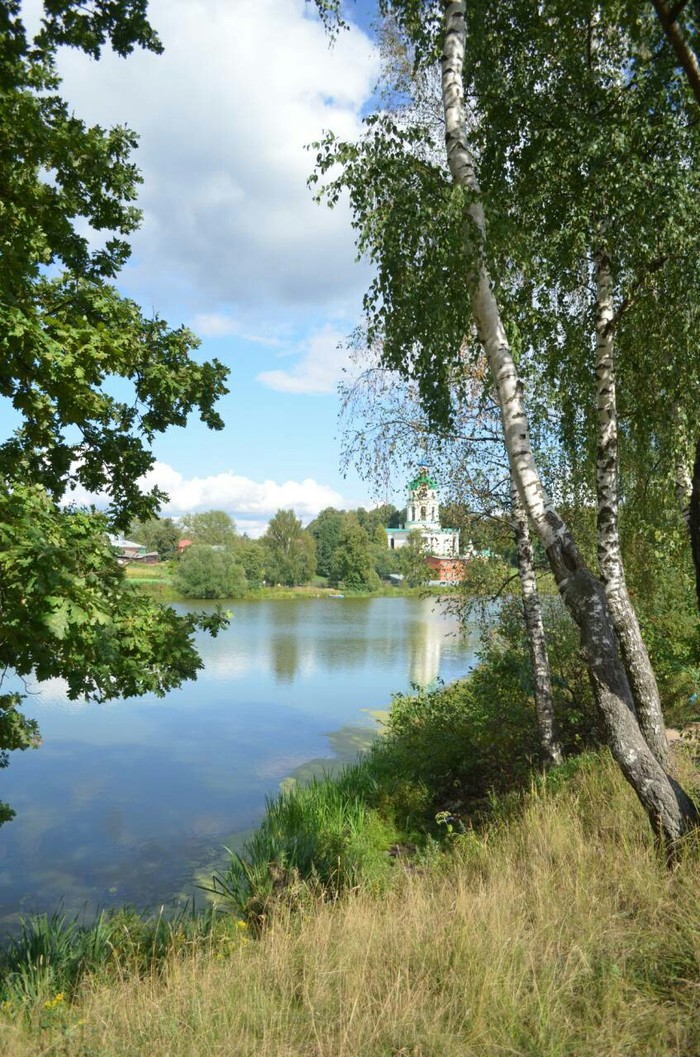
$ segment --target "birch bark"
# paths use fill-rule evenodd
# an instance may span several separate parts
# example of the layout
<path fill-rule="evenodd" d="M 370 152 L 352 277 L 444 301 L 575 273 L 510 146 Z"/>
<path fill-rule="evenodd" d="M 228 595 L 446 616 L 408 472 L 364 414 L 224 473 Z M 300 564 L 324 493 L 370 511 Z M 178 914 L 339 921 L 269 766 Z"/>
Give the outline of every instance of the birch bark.
<path fill-rule="evenodd" d="M 473 314 L 497 391 L 511 473 L 528 516 L 544 546 L 563 599 L 580 630 L 581 646 L 613 755 L 646 810 L 655 833 L 668 848 L 697 821 L 695 807 L 678 784 L 668 776 L 651 751 L 640 730 L 626 673 L 619 657 L 604 588 L 583 563 L 566 524 L 549 502 L 535 463 L 520 382 L 483 257 L 480 253 L 472 274 L 468 277 Z M 486 238 L 485 217 L 466 134 L 466 113 L 463 85 L 463 69 L 466 33 L 464 0 L 444 0 L 445 34 L 442 62 L 442 87 L 446 129 L 446 147 L 448 164 L 455 183 L 464 188 L 471 201 L 468 218 L 483 244 Z"/>
<path fill-rule="evenodd" d="M 683 453 L 681 416 L 679 407 L 675 404 L 673 411 L 679 437 L 679 450 L 677 454 L 675 474 L 676 494 L 682 517 L 687 528 L 694 567 L 697 603 L 700 609 L 700 438 L 696 442 L 692 477 L 689 473 Z"/>
<path fill-rule="evenodd" d="M 682 517 L 688 531 L 690 533 L 690 508 L 692 492 L 692 479 L 682 455 L 679 454 L 676 461 L 675 479 L 676 487 L 676 495 Z"/>
<path fill-rule="evenodd" d="M 561 764 L 563 757 L 554 715 L 551 677 L 542 612 L 534 568 L 533 549 L 526 515 L 516 484 L 512 482 L 512 500 L 513 526 L 517 550 L 518 569 L 523 601 L 523 610 L 532 670 L 535 705 L 541 744 L 545 765 L 550 766 Z"/>
<path fill-rule="evenodd" d="M 619 534 L 619 469 L 618 426 L 614 353 L 614 288 L 611 264 L 606 252 L 598 251 L 595 257 L 597 300 L 596 408 L 598 421 L 597 488 L 598 571 L 604 586 L 612 621 L 629 681 L 641 730 L 655 757 L 664 768 L 668 770 L 669 752 L 657 683 L 627 588 Z"/>
<path fill-rule="evenodd" d="M 696 444 L 690 497 L 688 523 L 691 547 L 695 570 L 697 600 L 700 609 L 700 438 Z"/>

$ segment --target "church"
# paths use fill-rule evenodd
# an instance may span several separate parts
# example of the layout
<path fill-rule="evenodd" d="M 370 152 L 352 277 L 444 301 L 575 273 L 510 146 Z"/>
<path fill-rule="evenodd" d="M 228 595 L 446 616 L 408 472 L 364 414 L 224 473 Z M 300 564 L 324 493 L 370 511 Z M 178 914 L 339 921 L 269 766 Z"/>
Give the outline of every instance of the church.
<path fill-rule="evenodd" d="M 460 549 L 459 542 L 459 529 L 441 528 L 440 523 L 437 484 L 429 475 L 423 466 L 409 486 L 405 526 L 397 529 L 386 528 L 388 549 L 399 549 L 407 545 L 410 532 L 420 533 L 426 555 L 441 559 L 458 558 Z"/>

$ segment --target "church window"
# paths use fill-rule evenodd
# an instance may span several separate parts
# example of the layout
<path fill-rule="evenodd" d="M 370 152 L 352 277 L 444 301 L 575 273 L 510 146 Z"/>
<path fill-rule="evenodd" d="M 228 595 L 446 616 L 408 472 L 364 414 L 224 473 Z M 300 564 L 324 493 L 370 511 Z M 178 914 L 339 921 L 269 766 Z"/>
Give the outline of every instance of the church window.
<path fill-rule="evenodd" d="M 426 507 L 422 505 L 421 510 L 421 520 L 425 520 L 426 518 Z"/>

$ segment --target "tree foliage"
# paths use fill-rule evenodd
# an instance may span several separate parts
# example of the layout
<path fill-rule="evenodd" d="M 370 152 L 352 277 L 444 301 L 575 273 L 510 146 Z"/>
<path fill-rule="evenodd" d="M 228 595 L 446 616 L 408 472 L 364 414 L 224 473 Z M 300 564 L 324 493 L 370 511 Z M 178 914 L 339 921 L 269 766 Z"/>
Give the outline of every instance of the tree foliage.
<path fill-rule="evenodd" d="M 136 518 L 146 521 L 156 514 L 163 493 L 143 490 L 138 480 L 153 466 L 152 440 L 171 425 L 184 425 L 194 409 L 212 429 L 223 425 L 213 405 L 224 390 L 225 369 L 216 361 L 202 364 L 192 357 L 198 340 L 188 331 L 145 316 L 134 302 L 120 296 L 110 283 L 129 255 L 128 238 L 141 219 L 134 203 L 140 176 L 131 158 L 136 136 L 128 129 L 88 127 L 61 98 L 55 62 L 57 47 L 69 44 L 97 58 L 106 44 L 125 56 L 138 45 L 159 52 L 161 44 L 146 18 L 146 0 L 93 0 L 88 6 L 75 0 L 45 0 L 41 28 L 33 40 L 27 36 L 18 0 L 0 5 L 0 63 L 2 86 L 0 113 L 0 336 L 0 396 L 12 409 L 13 432 L 0 441 L 0 648 L 4 670 L 67 679 L 70 697 L 104 698 L 150 692 L 161 693 L 195 675 L 201 664 L 193 644 L 195 627 L 219 628 L 222 620 L 183 617 L 131 592 L 105 538 L 107 527 L 123 530 Z M 36 728 L 17 711 L 18 694 L 0 694 L 0 751 L 36 743 Z M 61 506 L 77 486 L 108 497 L 107 517 Z"/>
<path fill-rule="evenodd" d="M 332 573 L 335 553 L 337 549 L 346 515 L 344 511 L 339 511 L 332 507 L 328 507 L 321 511 L 318 515 L 308 526 L 308 532 L 313 536 L 316 546 L 316 571 L 319 576 L 330 577 Z"/>
<path fill-rule="evenodd" d="M 411 531 L 408 535 L 407 544 L 397 552 L 397 565 L 409 586 L 414 587 L 427 583 L 431 577 L 431 571 L 426 562 L 427 551 L 421 534 L 417 531 Z"/>
<path fill-rule="evenodd" d="M 272 582 L 292 586 L 306 583 L 313 577 L 316 564 L 314 538 L 308 531 L 304 530 L 301 522 L 294 514 L 292 510 L 278 510 L 269 523 L 263 542 L 267 556 L 266 563 L 267 579 Z"/>
<path fill-rule="evenodd" d="M 140 215 L 133 205 L 140 176 L 130 157 L 136 138 L 128 129 L 90 127 L 73 115 L 59 95 L 54 53 L 65 41 L 96 54 L 108 38 L 122 54 L 139 44 L 155 47 L 158 40 L 143 19 L 145 4 L 116 5 L 99 1 L 86 9 L 69 1 L 51 4 L 36 42 L 29 41 L 19 14 L 20 5 L 13 0 L 0 10 L 0 53 L 4 74 L 1 120 L 4 148 L 0 164 L 3 218 L 0 246 L 0 330 L 4 352 L 0 388 L 20 417 L 20 427 L 0 447 L 0 465 L 6 476 L 39 482 L 59 500 L 73 484 L 109 494 L 111 520 L 123 529 L 135 515 L 144 518 L 154 514 L 160 495 L 156 489 L 144 494 L 135 481 L 152 466 L 151 440 L 171 425 L 183 425 L 194 408 L 215 429 L 222 424 L 213 404 L 224 391 L 224 369 L 216 362 L 199 364 L 190 357 L 198 342 L 186 328 L 170 329 L 162 320 L 145 318 L 136 304 L 119 296 L 109 284 L 130 253 L 126 237 L 138 226 Z M 130 382 L 130 394 L 120 400 L 109 391 L 108 378 L 117 376 Z M 87 221 L 94 239 L 104 231 L 103 243 L 93 250 L 84 229 Z"/>
<path fill-rule="evenodd" d="M 245 573 L 231 552 L 221 547 L 202 544 L 194 544 L 185 550 L 177 566 L 174 578 L 174 585 L 185 597 L 195 599 L 223 599 L 241 597 L 247 591 L 247 583 Z"/>
<path fill-rule="evenodd" d="M 213 546 L 232 547 L 236 538 L 236 528 L 233 519 L 224 511 L 213 510 L 208 512 L 189 514 L 185 515 L 181 521 L 183 537 L 189 539 L 195 543 Z"/>
<path fill-rule="evenodd" d="M 348 516 L 340 530 L 338 543 L 334 553 L 331 575 L 334 581 L 351 590 L 372 590 L 379 588 L 379 578 L 374 567 L 370 538 L 367 532 L 354 517 Z M 386 540 L 384 544 L 386 550 Z"/>
<path fill-rule="evenodd" d="M 260 587 L 265 577 L 265 549 L 260 541 L 251 539 L 245 535 L 236 536 L 232 548 L 232 552 L 236 561 L 244 571 L 247 582 L 250 587 Z"/>
<path fill-rule="evenodd" d="M 177 553 L 177 545 L 180 538 L 180 530 L 171 518 L 154 518 L 144 522 L 136 520 L 129 528 L 129 537 L 135 541 L 141 543 L 147 550 L 157 552 L 160 560 L 166 561 L 174 557 Z"/>

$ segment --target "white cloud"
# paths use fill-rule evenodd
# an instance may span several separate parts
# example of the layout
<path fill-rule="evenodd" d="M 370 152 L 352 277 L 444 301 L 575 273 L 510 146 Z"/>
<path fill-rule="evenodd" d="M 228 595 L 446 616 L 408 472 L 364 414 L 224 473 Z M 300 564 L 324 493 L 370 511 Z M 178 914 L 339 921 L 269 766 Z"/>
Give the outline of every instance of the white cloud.
<path fill-rule="evenodd" d="M 328 324 L 321 330 L 317 332 L 305 343 L 301 359 L 289 370 L 276 370 L 263 372 L 256 377 L 260 382 L 272 389 L 284 392 L 299 394 L 325 394 L 334 392 L 340 379 L 350 360 L 348 351 L 344 346 L 345 335 Z"/>
<path fill-rule="evenodd" d="M 167 463 L 156 462 L 153 470 L 140 481 L 145 488 L 157 486 L 167 492 L 170 498 L 163 510 L 163 514 L 176 516 L 186 513 L 218 509 L 225 510 L 241 523 L 239 527 L 253 535 L 260 535 L 269 520 L 279 508 L 292 509 L 305 522 L 312 519 L 326 506 L 343 506 L 343 498 L 337 491 L 310 478 L 300 481 L 288 481 L 280 483 L 270 480 L 260 482 L 229 472 L 202 477 L 186 478 Z"/>
<path fill-rule="evenodd" d="M 227 511 L 237 522 L 240 530 L 255 538 L 264 532 L 270 519 L 278 509 L 291 509 L 306 524 L 327 506 L 342 508 L 347 505 L 341 494 L 329 486 L 310 478 L 299 481 L 290 480 L 280 483 L 270 480 L 260 482 L 229 472 L 200 477 L 187 478 L 167 463 L 156 461 L 151 471 L 138 480 L 144 490 L 157 487 L 169 494 L 169 501 L 163 505 L 160 516 L 178 516 L 215 509 Z M 102 509 L 108 505 L 107 494 L 90 494 L 81 486 L 66 495 L 65 502 L 83 506 L 94 505 Z"/>
<path fill-rule="evenodd" d="M 280 335 L 278 328 L 273 328 L 270 333 L 252 333 L 244 329 L 240 320 L 226 313 L 213 312 L 196 314 L 191 323 L 191 329 L 200 337 L 214 337 L 241 336 L 245 341 L 269 347 L 279 347 L 285 343 Z"/>
<path fill-rule="evenodd" d="M 333 48 L 303 0 L 153 0 L 148 12 L 166 47 L 162 57 L 136 52 L 125 61 L 105 52 L 98 65 L 74 50 L 61 55 L 66 94 L 80 117 L 103 124 L 127 124 L 141 135 L 137 159 L 145 180 L 139 201 L 145 213 L 144 227 L 134 240 L 134 258 L 124 279 L 138 298 L 160 303 L 167 289 L 197 309 L 208 310 L 211 304 L 257 305 L 270 302 L 334 307 L 354 297 L 364 284 L 364 271 L 356 267 L 347 207 L 341 204 L 333 211 L 315 204 L 306 184 L 315 157 L 304 148 L 330 128 L 343 138 L 355 138 L 360 128 L 360 109 L 370 94 L 378 71 L 378 58 L 368 38 L 358 30 L 340 34 Z"/>
<path fill-rule="evenodd" d="M 240 334 L 240 323 L 232 317 L 222 313 L 199 313 L 193 320 L 191 326 L 197 335 L 203 337 L 222 337 Z"/>

